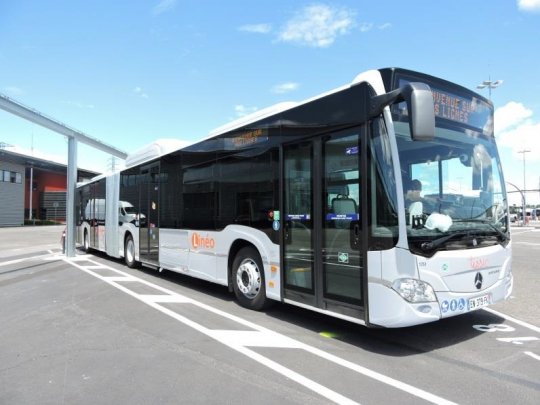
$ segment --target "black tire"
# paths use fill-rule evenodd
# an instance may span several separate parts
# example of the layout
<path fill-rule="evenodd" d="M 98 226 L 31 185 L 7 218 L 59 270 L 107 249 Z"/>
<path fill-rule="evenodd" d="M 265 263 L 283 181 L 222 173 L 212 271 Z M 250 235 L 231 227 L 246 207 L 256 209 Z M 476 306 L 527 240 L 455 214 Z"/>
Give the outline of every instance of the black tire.
<path fill-rule="evenodd" d="M 240 305 L 246 308 L 254 310 L 260 310 L 268 306 L 269 302 L 266 296 L 264 270 L 261 258 L 257 250 L 252 247 L 243 247 L 237 254 L 233 262 L 232 273 L 232 282 L 235 295 Z"/>
<path fill-rule="evenodd" d="M 82 250 L 85 252 L 89 252 L 90 248 L 89 243 L 89 239 L 87 230 L 84 231 L 83 240 L 83 245 Z"/>
<path fill-rule="evenodd" d="M 126 237 L 124 247 L 124 260 L 126 265 L 130 268 L 134 268 L 138 267 L 139 263 L 135 260 L 135 246 L 132 235 L 130 234 Z"/>

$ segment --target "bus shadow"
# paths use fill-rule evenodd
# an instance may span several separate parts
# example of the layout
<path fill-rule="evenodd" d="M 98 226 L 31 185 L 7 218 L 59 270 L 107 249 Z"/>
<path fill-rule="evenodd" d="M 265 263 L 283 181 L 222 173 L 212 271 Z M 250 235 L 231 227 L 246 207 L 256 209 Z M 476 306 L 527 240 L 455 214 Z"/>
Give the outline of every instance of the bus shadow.
<path fill-rule="evenodd" d="M 402 357 L 432 352 L 442 348 L 447 348 L 476 338 L 483 334 L 483 325 L 504 323 L 504 319 L 486 311 L 480 310 L 454 317 L 426 324 L 401 328 L 370 328 L 286 304 L 278 304 L 266 311 L 267 315 L 282 321 L 298 326 L 316 333 L 321 336 L 360 348 L 367 351 L 387 356 Z M 479 326 L 478 330 L 473 326 Z"/>
<path fill-rule="evenodd" d="M 262 312 L 268 317 L 290 325 L 295 328 L 299 328 L 313 332 L 324 338 L 330 339 L 354 346 L 367 351 L 387 356 L 402 357 L 432 352 L 442 348 L 447 348 L 476 338 L 483 334 L 482 327 L 476 329 L 475 325 L 499 324 L 505 322 L 503 318 L 486 311 L 480 310 L 426 324 L 401 328 L 370 328 L 350 322 L 291 305 L 277 302 Z M 249 310 L 241 307 L 236 301 L 233 293 L 229 292 L 227 287 L 171 271 L 159 272 L 153 269 L 141 266 L 137 271 L 166 281 L 222 302 L 228 306 L 233 305 L 246 314 L 238 314 L 243 317 L 249 314 Z M 94 256 L 123 265 L 123 260 L 112 258 L 103 253 L 97 252 L 91 252 Z M 258 323 L 252 316 L 252 321 Z"/>
<path fill-rule="evenodd" d="M 234 295 L 228 291 L 228 287 L 217 284 L 201 279 L 166 270 L 160 273 L 158 273 L 154 270 L 143 267 L 141 270 L 147 273 L 158 277 L 162 279 L 191 290 L 211 297 L 222 301 L 231 302 L 235 301 Z"/>
<path fill-rule="evenodd" d="M 130 270 L 125 264 L 123 259 L 114 258 L 102 252 L 92 251 L 90 255 L 94 256 L 107 261 L 115 262 L 120 266 L 124 266 L 123 271 L 131 270 L 145 274 L 149 276 L 158 278 L 190 290 L 224 301 L 230 302 L 235 301 L 233 294 L 228 292 L 227 287 L 204 280 L 168 270 L 164 270 L 160 272 L 156 269 L 143 266 L 138 267 Z"/>

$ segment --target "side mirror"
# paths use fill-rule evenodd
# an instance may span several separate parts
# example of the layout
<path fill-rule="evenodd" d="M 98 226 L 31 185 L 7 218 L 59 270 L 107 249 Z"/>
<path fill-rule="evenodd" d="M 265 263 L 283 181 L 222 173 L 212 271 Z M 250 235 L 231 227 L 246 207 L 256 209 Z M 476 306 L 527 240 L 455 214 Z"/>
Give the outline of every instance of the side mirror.
<path fill-rule="evenodd" d="M 416 141 L 428 141 L 433 139 L 435 131 L 435 118 L 433 96 L 430 88 L 428 85 L 421 83 L 410 83 L 405 90 L 405 101 L 406 101 L 409 114 L 409 124 L 412 139 Z"/>
<path fill-rule="evenodd" d="M 433 139 L 435 132 L 435 118 L 433 97 L 430 87 L 424 83 L 412 82 L 400 88 L 385 94 L 373 97 L 371 102 L 370 115 L 373 116 L 379 115 L 386 106 L 405 101 L 407 108 L 407 112 L 409 119 L 409 123 L 411 138 L 416 141 L 428 141 Z"/>

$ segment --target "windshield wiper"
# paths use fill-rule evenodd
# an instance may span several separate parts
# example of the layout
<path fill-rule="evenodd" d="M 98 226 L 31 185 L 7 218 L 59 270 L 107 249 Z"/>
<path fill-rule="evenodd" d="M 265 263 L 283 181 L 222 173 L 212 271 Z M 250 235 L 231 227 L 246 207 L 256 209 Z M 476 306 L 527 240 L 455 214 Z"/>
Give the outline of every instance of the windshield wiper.
<path fill-rule="evenodd" d="M 507 239 L 507 235 L 504 233 L 492 223 L 490 221 L 479 219 L 466 219 L 464 220 L 454 220 L 454 222 L 461 223 L 481 223 L 487 225 L 497 233 L 500 238 L 504 241 Z"/>
<path fill-rule="evenodd" d="M 435 249 L 447 242 L 449 240 L 453 239 L 457 237 L 469 236 L 472 233 L 468 230 L 469 231 L 458 231 L 450 234 L 431 241 L 429 242 L 425 242 L 420 245 L 421 249 L 425 251 L 430 251 Z"/>
<path fill-rule="evenodd" d="M 458 237 L 471 236 L 478 233 L 479 229 L 471 229 L 469 230 L 465 230 L 457 231 L 448 235 L 443 236 L 437 239 L 433 240 L 429 242 L 425 242 L 420 245 L 421 249 L 425 251 L 430 251 L 435 249 L 439 247 L 445 243 L 450 240 Z M 453 221 L 456 222 L 469 222 L 486 224 L 487 225 L 496 232 L 503 242 L 507 239 L 507 235 L 490 222 L 483 220 L 479 220 L 471 219 L 469 220 L 465 220 Z"/>

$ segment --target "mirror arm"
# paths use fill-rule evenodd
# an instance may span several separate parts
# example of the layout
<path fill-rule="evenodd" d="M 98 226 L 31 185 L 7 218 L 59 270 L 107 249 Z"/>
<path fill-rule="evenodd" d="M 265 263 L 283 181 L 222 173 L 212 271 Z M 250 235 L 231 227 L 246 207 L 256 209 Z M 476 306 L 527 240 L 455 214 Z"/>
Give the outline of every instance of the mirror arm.
<path fill-rule="evenodd" d="M 404 101 L 406 102 L 409 116 L 409 120 L 410 132 L 413 140 L 429 140 L 433 138 L 435 125 L 434 104 L 430 87 L 424 83 L 416 82 L 412 82 L 388 93 L 373 97 L 371 99 L 369 115 L 371 117 L 380 115 L 385 107 L 397 103 Z"/>
<path fill-rule="evenodd" d="M 383 111 L 385 107 L 399 102 L 405 101 L 405 98 L 403 96 L 403 88 L 399 88 L 388 93 L 376 96 L 371 98 L 371 101 L 369 115 L 370 117 L 374 117 L 380 115 Z"/>

